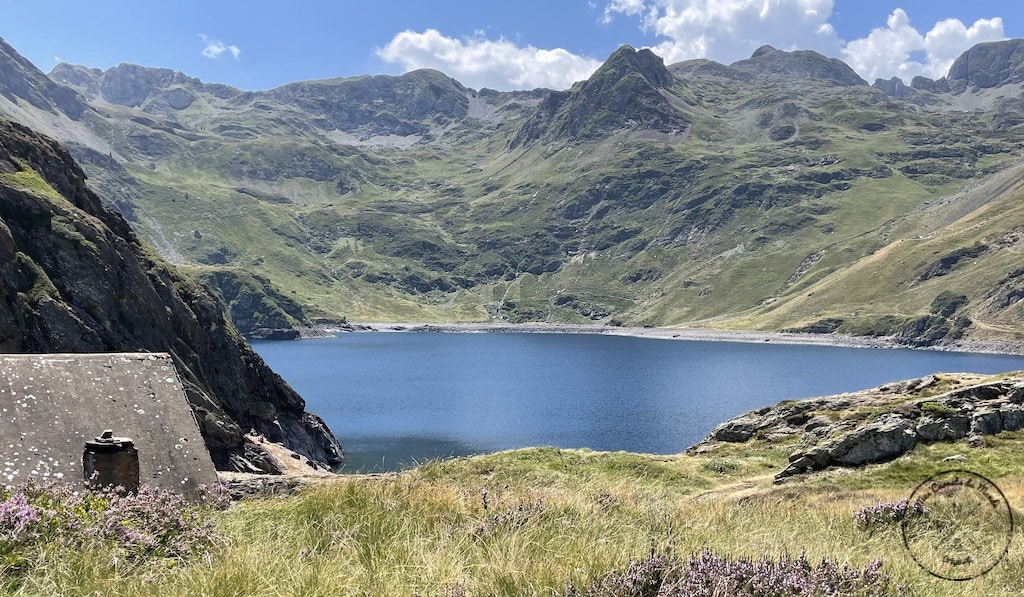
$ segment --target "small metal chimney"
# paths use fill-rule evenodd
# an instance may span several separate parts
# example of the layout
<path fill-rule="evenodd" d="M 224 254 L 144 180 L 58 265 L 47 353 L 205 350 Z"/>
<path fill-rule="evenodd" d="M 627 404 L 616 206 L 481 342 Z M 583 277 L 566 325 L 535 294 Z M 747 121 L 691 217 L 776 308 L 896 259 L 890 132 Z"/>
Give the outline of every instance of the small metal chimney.
<path fill-rule="evenodd" d="M 113 431 L 108 429 L 99 436 L 90 441 L 86 441 L 83 453 L 83 464 L 85 483 L 88 487 L 97 488 L 109 486 L 123 487 L 125 492 L 135 493 L 139 490 L 140 480 L 139 455 L 131 438 L 113 437 Z"/>

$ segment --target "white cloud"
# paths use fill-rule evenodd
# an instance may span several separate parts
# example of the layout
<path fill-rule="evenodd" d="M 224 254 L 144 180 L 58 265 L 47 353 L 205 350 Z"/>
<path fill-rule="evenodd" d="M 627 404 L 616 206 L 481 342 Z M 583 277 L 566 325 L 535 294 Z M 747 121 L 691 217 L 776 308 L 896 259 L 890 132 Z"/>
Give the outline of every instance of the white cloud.
<path fill-rule="evenodd" d="M 210 39 L 206 34 L 199 34 L 200 39 L 202 40 L 205 46 L 201 53 L 204 56 L 211 59 L 219 59 L 221 55 L 226 52 L 230 53 L 235 60 L 240 60 L 241 49 L 237 46 L 232 44 L 226 44 L 222 41 Z"/>
<path fill-rule="evenodd" d="M 1000 18 L 978 20 L 969 27 L 954 18 L 935 23 L 926 33 L 914 27 L 906 11 L 898 7 L 890 14 L 884 26 L 873 30 L 861 39 L 842 40 L 832 25 L 835 0 L 600 0 L 604 7 L 599 19 L 606 23 L 618 18 L 634 20 L 642 31 L 654 38 L 651 49 L 669 64 L 691 58 L 708 58 L 726 64 L 749 57 L 760 46 L 768 44 L 783 50 L 809 49 L 844 60 L 867 81 L 898 76 L 908 83 L 916 74 L 936 78 L 944 76 L 955 59 L 976 43 L 1004 39 L 1003 22 Z M 473 88 L 487 87 L 502 90 L 541 87 L 564 89 L 589 76 L 601 62 L 563 49 L 542 49 L 501 38 L 490 40 L 479 30 L 471 38 L 453 38 L 431 28 L 421 32 L 408 30 L 398 34 L 376 54 L 384 61 L 400 65 L 405 69 L 432 68 L 440 70 Z M 203 55 L 215 58 L 228 49 L 238 58 L 238 48 L 204 39 L 208 46 Z M 862 3 L 860 10 L 870 10 L 871 3 Z M 600 11 L 593 0 L 588 5 Z"/>
<path fill-rule="evenodd" d="M 842 51 L 843 59 L 868 81 L 898 76 L 908 84 L 913 77 L 920 75 L 935 79 L 945 76 L 955 59 L 972 46 L 978 43 L 1004 39 L 1003 24 L 1000 18 L 978 20 L 969 28 L 957 19 L 947 19 L 935 24 L 929 32 L 923 35 L 911 25 L 908 15 L 901 9 L 896 9 L 889 17 L 885 28 L 874 29 L 867 37 L 849 42 Z"/>
<path fill-rule="evenodd" d="M 896 9 L 887 20 L 887 27 L 873 29 L 867 37 L 849 42 L 842 51 L 845 61 L 869 82 L 890 72 L 910 82 L 906 76 L 910 71 L 919 69 L 923 64 L 911 61 L 911 53 L 923 49 L 924 37 L 911 26 L 907 14 L 901 9 Z"/>
<path fill-rule="evenodd" d="M 605 8 L 603 21 L 607 23 L 613 20 L 615 13 L 630 15 L 637 15 L 643 12 L 646 8 L 644 0 L 612 0 Z"/>
<path fill-rule="evenodd" d="M 783 50 L 810 49 L 834 56 L 843 44 L 829 21 L 833 8 L 833 0 L 613 0 L 605 8 L 606 20 L 613 14 L 642 15 L 642 27 L 665 39 L 652 48 L 669 63 L 695 58 L 709 58 L 726 64 L 749 57 L 759 46 L 769 44 Z"/>
<path fill-rule="evenodd" d="M 577 55 L 560 48 L 548 50 L 529 46 L 522 47 L 504 38 L 490 40 L 479 36 L 467 39 L 458 39 L 446 36 L 434 29 L 428 29 L 422 32 L 407 30 L 398 34 L 384 47 L 377 50 L 377 55 L 384 61 L 401 65 L 407 71 L 422 68 L 432 68 L 444 72 L 473 89 L 486 87 L 499 90 L 541 88 L 566 89 L 576 81 L 588 78 L 602 62 Z"/>
<path fill-rule="evenodd" d="M 934 24 L 930 31 L 922 33 L 912 25 L 905 10 L 898 8 L 891 13 L 885 26 L 871 31 L 866 37 L 849 41 L 841 40 L 830 22 L 834 6 L 833 0 L 610 0 L 605 7 L 605 21 L 610 20 L 615 14 L 639 16 L 641 27 L 664 39 L 652 48 L 669 63 L 686 59 L 704 57 L 725 63 L 748 57 L 759 45 L 770 44 L 783 50 L 810 49 L 841 58 L 868 81 L 898 76 L 909 82 L 916 74 L 936 78 L 944 76 L 955 59 L 974 44 L 1004 39 L 1002 18 L 980 19 L 968 28 L 958 19 L 947 19 Z"/>

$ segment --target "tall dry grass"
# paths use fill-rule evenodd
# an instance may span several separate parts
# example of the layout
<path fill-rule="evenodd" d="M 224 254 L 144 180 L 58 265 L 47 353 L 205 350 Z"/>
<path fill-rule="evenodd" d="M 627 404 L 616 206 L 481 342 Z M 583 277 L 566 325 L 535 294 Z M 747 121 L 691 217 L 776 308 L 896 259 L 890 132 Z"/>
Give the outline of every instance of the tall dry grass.
<path fill-rule="evenodd" d="M 230 538 L 226 547 L 191 562 L 154 562 L 123 575 L 104 552 L 52 553 L 50 563 L 29 577 L 17 594 L 36 595 L 311 595 L 563 595 L 570 583 L 580 588 L 654 552 L 685 556 L 707 550 L 732 558 L 806 555 L 813 562 L 825 558 L 860 569 L 880 558 L 894 588 L 902 585 L 913 595 L 991 595 L 1019 593 L 1024 587 L 1024 549 L 1015 537 L 1007 556 L 990 574 L 965 582 L 947 582 L 924 573 L 905 550 L 898 525 L 867 530 L 857 526 L 852 512 L 880 501 L 906 499 L 917 478 L 912 466 L 903 462 L 899 482 L 886 473 L 894 464 L 820 474 L 775 486 L 761 466 L 709 464 L 710 457 L 662 457 L 537 449 L 427 465 L 393 477 L 344 477 L 291 497 L 246 501 L 216 514 L 219 530 Z M 989 454 L 984 473 L 996 479 L 1015 509 L 1024 497 L 1024 486 L 1019 477 L 1000 475 L 996 469 L 1016 456 L 1008 449 L 1000 459 Z M 947 448 L 914 453 L 922 475 Z M 877 477 L 886 483 L 869 486 Z"/>

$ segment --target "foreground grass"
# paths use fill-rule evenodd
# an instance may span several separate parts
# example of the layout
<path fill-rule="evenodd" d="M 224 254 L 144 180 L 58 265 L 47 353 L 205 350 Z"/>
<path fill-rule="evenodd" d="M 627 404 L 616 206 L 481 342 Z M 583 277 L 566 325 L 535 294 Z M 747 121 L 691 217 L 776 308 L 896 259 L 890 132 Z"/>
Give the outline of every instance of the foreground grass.
<path fill-rule="evenodd" d="M 115 595 L 563 595 L 570 582 L 581 588 L 654 552 L 685 556 L 708 549 L 726 557 L 796 556 L 804 552 L 813 563 L 825 557 L 860 569 L 878 558 L 895 586 L 915 595 L 988 595 L 1020 592 L 1024 573 L 1024 550 L 1015 539 L 1005 560 L 990 573 L 975 580 L 955 583 L 928 576 L 905 552 L 898 526 L 867 531 L 857 527 L 852 512 L 880 501 L 906 499 L 917 482 L 942 465 L 936 463 L 951 453 L 967 454 L 968 461 L 954 464 L 975 468 L 998 483 L 1016 510 L 1024 496 L 1017 458 L 1021 439 L 1009 436 L 980 451 L 955 443 L 921 449 L 903 461 L 852 471 L 829 472 L 773 486 L 770 478 L 785 459 L 785 450 L 764 446 L 760 453 L 668 457 L 535 449 L 429 464 L 396 476 L 339 478 L 291 497 L 245 501 L 213 516 L 228 542 L 207 556 L 184 562 L 161 560 L 134 567 L 119 566 L 112 554 L 97 550 L 43 554 L 46 563 L 27 577 L 16 594 Z"/>

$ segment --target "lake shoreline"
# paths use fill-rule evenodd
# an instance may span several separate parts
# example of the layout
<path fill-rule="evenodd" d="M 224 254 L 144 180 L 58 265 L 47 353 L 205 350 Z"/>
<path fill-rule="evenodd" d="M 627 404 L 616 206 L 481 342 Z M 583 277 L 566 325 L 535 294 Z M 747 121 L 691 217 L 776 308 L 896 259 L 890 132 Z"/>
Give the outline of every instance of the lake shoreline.
<path fill-rule="evenodd" d="M 1001 341 L 960 340 L 934 346 L 916 347 L 905 345 L 887 337 L 873 337 L 825 334 L 722 330 L 680 327 L 639 327 L 577 324 L 527 323 L 520 324 L 499 323 L 350 322 L 344 325 L 325 324 L 315 327 L 309 337 L 359 332 L 405 333 L 520 333 L 609 335 L 668 340 L 747 343 L 765 344 L 765 343 L 855 348 L 905 349 L 1024 356 L 1024 343 Z"/>

